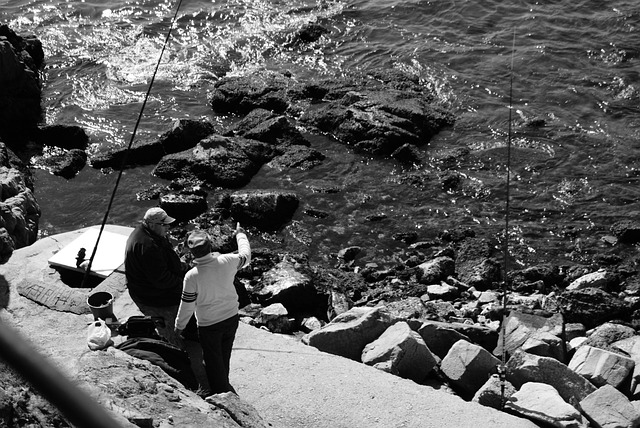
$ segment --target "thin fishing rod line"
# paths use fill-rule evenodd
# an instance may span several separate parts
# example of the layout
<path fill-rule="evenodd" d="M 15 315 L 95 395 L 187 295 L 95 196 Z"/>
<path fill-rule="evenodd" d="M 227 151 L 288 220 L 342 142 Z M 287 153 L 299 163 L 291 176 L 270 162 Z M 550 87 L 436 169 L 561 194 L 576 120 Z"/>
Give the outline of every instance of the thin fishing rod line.
<path fill-rule="evenodd" d="M 510 191 L 511 157 L 512 127 L 513 93 L 513 72 L 516 32 L 514 27 L 511 56 L 510 77 L 509 102 L 508 129 L 506 164 L 506 190 L 505 213 L 504 248 L 503 250 L 504 264 L 503 293 L 502 300 L 502 313 L 501 334 L 502 338 L 501 345 L 502 349 L 501 356 L 501 365 L 499 369 L 501 384 L 501 407 L 504 408 L 505 400 L 506 366 L 506 325 L 505 325 L 507 305 L 508 280 L 509 266 L 509 225 L 510 203 Z"/>
<path fill-rule="evenodd" d="M 182 3 L 182 0 L 178 0 L 174 15 L 172 19 L 152 76 L 146 93 L 126 151 L 125 151 L 114 187 L 99 231 L 98 236 L 87 266 L 81 286 L 84 288 L 87 279 L 105 226 L 122 176 L 128 159 L 131 148 L 133 143 L 149 97 L 164 53 L 166 49 Z"/>

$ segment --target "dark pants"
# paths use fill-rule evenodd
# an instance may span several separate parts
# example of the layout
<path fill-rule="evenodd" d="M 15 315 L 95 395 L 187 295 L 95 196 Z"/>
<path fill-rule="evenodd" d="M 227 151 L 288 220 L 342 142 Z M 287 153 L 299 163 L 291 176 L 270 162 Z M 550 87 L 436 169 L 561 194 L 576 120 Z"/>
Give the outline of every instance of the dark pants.
<path fill-rule="evenodd" d="M 212 394 L 227 392 L 235 392 L 229 382 L 230 359 L 234 340 L 239 323 L 239 316 L 236 315 L 228 319 L 212 325 L 204 327 L 198 327 L 199 338 L 203 353 L 203 361 L 210 389 Z"/>

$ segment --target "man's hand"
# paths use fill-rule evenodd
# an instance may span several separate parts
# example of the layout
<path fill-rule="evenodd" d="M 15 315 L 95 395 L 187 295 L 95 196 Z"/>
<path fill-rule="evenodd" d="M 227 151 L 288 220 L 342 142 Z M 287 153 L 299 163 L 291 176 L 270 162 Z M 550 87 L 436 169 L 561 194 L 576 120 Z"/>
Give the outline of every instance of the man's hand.
<path fill-rule="evenodd" d="M 237 224 L 236 228 L 234 232 L 234 236 L 235 236 L 239 233 L 245 233 L 246 235 L 246 231 L 241 227 L 239 222 L 237 222 Z"/>
<path fill-rule="evenodd" d="M 178 346 L 179 348 L 183 349 L 187 348 L 184 342 L 184 338 L 182 335 L 183 329 L 174 328 L 174 335 L 175 341 L 174 345 Z"/>

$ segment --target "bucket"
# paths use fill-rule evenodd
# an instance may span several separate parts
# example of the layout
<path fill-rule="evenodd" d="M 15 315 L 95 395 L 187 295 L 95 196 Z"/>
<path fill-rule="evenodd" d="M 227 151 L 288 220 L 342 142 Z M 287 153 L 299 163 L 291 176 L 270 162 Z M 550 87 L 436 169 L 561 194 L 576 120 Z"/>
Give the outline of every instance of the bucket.
<path fill-rule="evenodd" d="M 113 309 L 113 297 L 111 293 L 102 291 L 89 295 L 87 302 L 96 321 L 99 318 L 105 320 L 109 318 L 114 318 Z"/>

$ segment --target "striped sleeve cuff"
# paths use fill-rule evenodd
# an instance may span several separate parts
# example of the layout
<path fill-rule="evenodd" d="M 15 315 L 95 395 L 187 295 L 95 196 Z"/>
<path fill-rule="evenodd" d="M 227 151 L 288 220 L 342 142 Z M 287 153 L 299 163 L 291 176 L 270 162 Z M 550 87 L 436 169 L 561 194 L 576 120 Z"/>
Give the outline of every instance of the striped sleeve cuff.
<path fill-rule="evenodd" d="M 197 297 L 197 293 L 195 292 L 189 292 L 183 291 L 182 293 L 181 300 L 186 303 L 191 303 L 196 301 Z"/>

